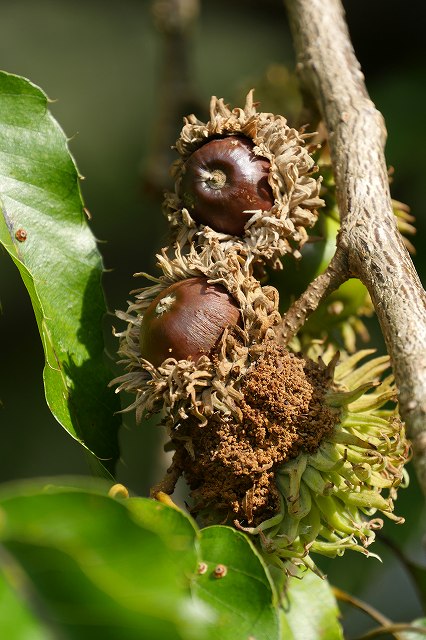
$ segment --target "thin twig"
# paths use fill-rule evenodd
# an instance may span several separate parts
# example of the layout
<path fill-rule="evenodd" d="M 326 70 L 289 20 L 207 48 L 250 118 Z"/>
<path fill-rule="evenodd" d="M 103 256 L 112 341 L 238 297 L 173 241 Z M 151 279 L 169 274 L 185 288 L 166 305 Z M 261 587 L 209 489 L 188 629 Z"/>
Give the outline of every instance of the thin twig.
<path fill-rule="evenodd" d="M 348 279 L 349 274 L 344 252 L 337 250 L 324 273 L 312 281 L 306 290 L 290 307 L 283 317 L 282 321 L 275 330 L 280 343 L 286 346 L 303 325 L 311 313 L 315 311 L 321 302 L 334 291 L 344 282 Z"/>
<path fill-rule="evenodd" d="M 386 132 L 383 119 L 368 96 L 363 77 L 352 47 L 340 0 L 285 0 L 290 20 L 298 62 L 297 67 L 305 87 L 313 94 L 327 128 L 330 151 L 335 177 L 337 199 L 341 217 L 341 231 L 338 245 L 346 254 L 350 272 L 365 284 L 371 296 L 391 358 L 399 394 L 400 413 L 406 423 L 408 434 L 413 444 L 414 460 L 421 487 L 426 495 L 426 295 L 396 226 L 389 190 L 387 167 L 384 155 Z"/>
<path fill-rule="evenodd" d="M 366 640 L 370 638 L 374 638 L 386 634 L 393 635 L 396 639 L 400 639 L 399 632 L 408 630 L 418 632 L 426 636 L 426 629 L 417 627 L 409 623 L 394 623 L 380 612 L 367 603 L 336 587 L 331 588 L 337 600 L 347 603 L 356 608 L 362 611 L 374 620 L 379 623 L 380 627 L 376 627 L 365 634 L 354 640 Z"/>
<path fill-rule="evenodd" d="M 367 603 L 336 587 L 332 587 L 332 590 L 337 600 L 344 602 L 362 611 L 370 617 L 381 625 L 391 625 L 393 622 L 373 607 Z"/>
<path fill-rule="evenodd" d="M 152 487 L 150 491 L 151 498 L 156 498 L 158 494 L 166 494 L 170 495 L 174 492 L 177 482 L 181 476 L 183 471 L 182 455 L 175 450 L 171 464 L 167 470 L 165 475 L 162 480 Z"/>
<path fill-rule="evenodd" d="M 393 635 L 396 637 L 398 632 L 409 631 L 418 634 L 426 636 L 426 628 L 418 627 L 412 624 L 406 623 L 395 623 L 385 626 L 381 626 L 373 629 L 366 633 L 354 639 L 355 640 L 369 640 L 385 635 Z"/>

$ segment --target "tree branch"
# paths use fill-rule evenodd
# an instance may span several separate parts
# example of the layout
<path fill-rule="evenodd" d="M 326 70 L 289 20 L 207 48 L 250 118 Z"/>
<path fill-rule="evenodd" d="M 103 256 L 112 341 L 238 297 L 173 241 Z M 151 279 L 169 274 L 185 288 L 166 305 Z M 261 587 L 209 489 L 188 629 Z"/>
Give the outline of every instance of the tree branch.
<path fill-rule="evenodd" d="M 192 35 L 200 9 L 199 0 L 152 0 L 152 11 L 160 42 L 160 67 L 158 71 L 159 84 L 157 102 L 159 106 L 154 127 L 152 148 L 149 154 L 149 163 L 144 167 L 142 177 L 143 187 L 145 191 L 162 198 L 165 188 L 172 188 L 170 173 L 170 166 L 175 159 L 176 153 L 172 151 L 171 142 L 176 140 L 182 125 L 182 114 L 196 112 L 199 106 L 193 85 L 191 46 L 192 42 Z"/>
<path fill-rule="evenodd" d="M 384 150 L 386 132 L 383 119 L 368 96 L 362 73 L 351 44 L 340 0 L 285 0 L 290 20 L 298 61 L 297 67 L 305 86 L 309 89 L 315 98 L 328 131 L 331 157 L 335 175 L 337 198 L 341 216 L 341 230 L 338 247 L 346 254 L 350 272 L 366 285 L 373 301 L 391 359 L 399 392 L 400 412 L 406 423 L 408 434 L 413 444 L 416 468 L 421 486 L 426 494 L 426 295 L 396 226 L 391 204 Z"/>
<path fill-rule="evenodd" d="M 284 346 L 288 344 L 305 322 L 311 313 L 317 309 L 320 303 L 324 300 L 334 291 L 349 278 L 349 273 L 346 258 L 346 254 L 338 247 L 334 256 L 325 271 L 311 282 L 306 290 L 290 307 L 283 317 L 281 322 L 275 330 L 279 342 Z"/>

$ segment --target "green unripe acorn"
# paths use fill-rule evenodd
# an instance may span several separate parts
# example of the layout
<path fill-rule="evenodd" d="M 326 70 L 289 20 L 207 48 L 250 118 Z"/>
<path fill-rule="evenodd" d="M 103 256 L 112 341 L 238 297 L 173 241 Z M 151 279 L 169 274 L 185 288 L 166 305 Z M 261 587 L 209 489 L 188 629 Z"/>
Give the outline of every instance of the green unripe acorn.
<path fill-rule="evenodd" d="M 202 355 L 210 355 L 227 326 L 234 326 L 238 324 L 241 316 L 237 303 L 223 286 L 209 283 L 205 277 L 196 277 L 176 282 L 164 290 L 153 300 L 144 313 L 140 330 L 140 355 L 156 366 L 160 366 L 167 358 L 182 359 L 197 361 Z"/>

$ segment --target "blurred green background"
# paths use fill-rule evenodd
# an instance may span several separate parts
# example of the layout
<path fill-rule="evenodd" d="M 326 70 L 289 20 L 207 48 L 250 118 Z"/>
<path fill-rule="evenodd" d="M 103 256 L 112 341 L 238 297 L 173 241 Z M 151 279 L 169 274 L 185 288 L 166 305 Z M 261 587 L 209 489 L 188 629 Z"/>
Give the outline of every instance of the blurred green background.
<path fill-rule="evenodd" d="M 180 126 L 180 116 L 163 122 L 164 111 L 179 103 L 181 87 L 174 68 L 184 57 L 167 55 L 166 38 L 155 27 L 149 0 L 88 0 L 81 2 L 66 0 L 3 0 L 0 4 L 0 68 L 24 76 L 43 88 L 52 100 L 52 112 L 71 139 L 70 148 L 85 179 L 81 186 L 87 207 L 92 215 L 91 225 L 105 260 L 104 285 L 109 309 L 125 308 L 129 290 L 143 285 L 132 278 L 133 272 L 154 271 L 155 253 L 166 241 L 167 227 L 161 213 L 161 180 L 173 156 L 166 148 L 174 142 Z M 351 35 L 373 100 L 384 115 L 388 130 L 387 160 L 395 169 L 392 196 L 410 205 L 418 223 L 415 263 L 424 282 L 426 274 L 424 182 L 422 153 L 425 145 L 424 108 L 426 97 L 425 43 L 420 2 L 402 3 L 395 0 L 349 0 L 344 3 Z M 43 354 L 29 299 L 17 271 L 4 252 L 0 252 L 0 403 L 0 481 L 37 476 L 89 473 L 83 451 L 56 423 L 45 405 L 42 381 Z M 266 79 L 276 77 L 278 65 L 295 66 L 284 8 L 279 0 L 244 0 L 204 2 L 189 41 L 186 95 L 181 101 L 183 114 L 196 107 L 199 118 L 207 119 L 208 99 L 213 93 L 238 106 L 243 102 L 246 89 L 258 85 L 263 111 L 277 110 L 276 96 L 261 91 Z M 324 567 L 334 584 L 356 591 L 394 619 L 410 619 L 421 614 L 419 600 L 400 563 L 387 561 L 389 553 L 379 542 L 377 550 L 386 561 L 382 567 L 374 560 L 348 556 Z M 135 492 L 146 496 L 150 485 L 159 478 L 166 465 L 161 449 L 162 434 L 153 421 L 136 428 L 130 413 L 121 432 L 122 456 L 118 469 L 119 479 Z M 406 527 L 387 526 L 386 533 L 405 545 L 410 555 L 422 560 L 421 541 L 426 521 L 422 498 L 414 480 L 409 491 L 401 494 L 398 512 L 408 518 Z M 113 360 L 116 344 L 110 329 L 115 322 L 112 315 L 105 322 L 108 349 Z M 357 614 L 351 616 L 351 629 L 362 629 L 366 620 Z M 282 100 L 291 106 L 291 94 Z"/>

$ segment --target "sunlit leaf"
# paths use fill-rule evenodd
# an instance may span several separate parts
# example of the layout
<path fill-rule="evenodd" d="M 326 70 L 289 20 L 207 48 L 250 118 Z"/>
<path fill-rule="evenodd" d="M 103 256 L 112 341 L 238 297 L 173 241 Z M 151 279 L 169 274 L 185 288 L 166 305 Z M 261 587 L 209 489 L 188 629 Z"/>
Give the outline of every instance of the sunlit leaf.
<path fill-rule="evenodd" d="M 426 618 L 423 618 L 412 621 L 412 627 L 420 628 L 419 632 L 414 631 L 416 630 L 405 631 L 398 634 L 400 639 L 401 640 L 424 640 L 426 636 Z"/>
<path fill-rule="evenodd" d="M 327 580 L 321 578 L 309 571 L 304 573 L 302 579 L 290 578 L 284 601 L 281 636 L 282 640 L 343 640 L 343 635 L 339 619 L 339 612 L 336 601 Z"/>
<path fill-rule="evenodd" d="M 201 531 L 201 560 L 204 564 L 203 571 L 199 573 L 194 584 L 194 590 L 204 602 L 211 606 L 218 615 L 215 625 L 215 637 L 224 640 L 246 640 L 251 637 L 257 640 L 277 640 L 279 636 L 279 623 L 274 588 L 262 560 L 245 535 L 231 528 L 222 526 L 211 526 Z M 226 572 L 222 577 L 216 577 L 218 567 Z"/>
<path fill-rule="evenodd" d="M 200 533 L 192 520 L 180 510 L 172 508 L 152 499 L 138 498 L 128 498 L 123 503 L 129 510 L 137 523 L 161 536 L 174 554 L 173 562 L 181 565 L 183 574 L 188 566 L 196 566 L 198 561 L 197 542 Z"/>
<path fill-rule="evenodd" d="M 87 224 L 80 192 L 76 167 L 68 149 L 65 135 L 47 109 L 47 98 L 41 90 L 23 78 L 0 71 L 0 214 L 0 240 L 17 267 L 31 298 L 45 353 L 44 383 L 47 402 L 54 416 L 71 435 L 87 447 L 111 470 L 118 455 L 117 435 L 118 422 L 114 414 L 119 406 L 107 384 L 111 376 L 105 364 L 101 322 L 106 309 L 101 287 L 102 262 L 95 240 Z M 22 357 L 17 345 L 17 357 Z"/>

